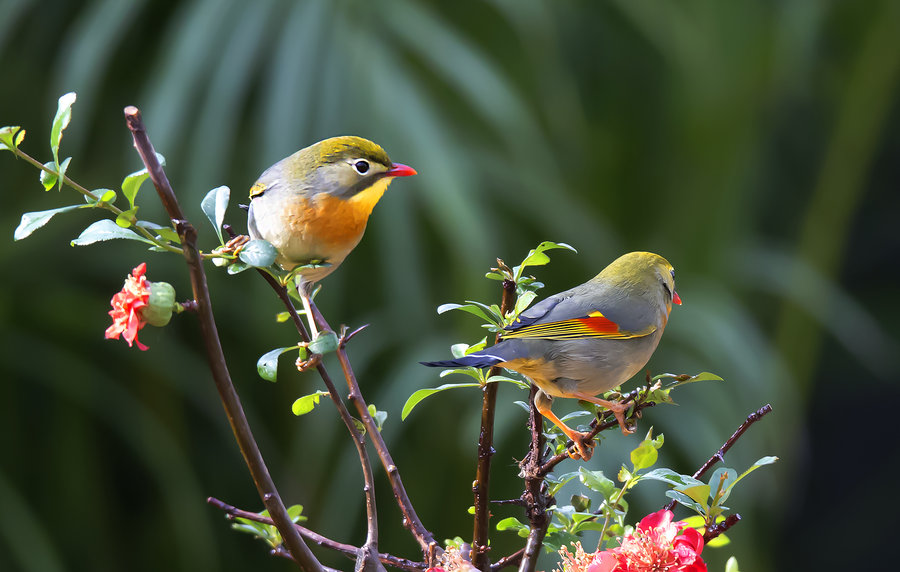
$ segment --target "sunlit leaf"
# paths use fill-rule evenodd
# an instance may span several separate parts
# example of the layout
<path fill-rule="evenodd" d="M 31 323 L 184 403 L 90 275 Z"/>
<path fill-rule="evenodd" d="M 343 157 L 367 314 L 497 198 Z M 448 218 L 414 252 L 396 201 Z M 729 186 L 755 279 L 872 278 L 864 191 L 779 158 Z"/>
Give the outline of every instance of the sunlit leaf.
<path fill-rule="evenodd" d="M 24 213 L 21 218 L 20 225 L 14 230 L 14 240 L 20 240 L 26 238 L 36 230 L 46 224 L 51 218 L 57 214 L 87 207 L 89 205 L 73 205 L 45 211 Z"/>
<path fill-rule="evenodd" d="M 7 150 L 14 151 L 24 138 L 25 132 L 18 126 L 5 126 L 0 128 L 0 150 Z"/>
<path fill-rule="evenodd" d="M 294 415 L 299 416 L 303 415 L 312 411 L 319 403 L 321 396 L 328 395 L 328 391 L 317 391 L 299 398 L 293 402 L 291 409 Z"/>
<path fill-rule="evenodd" d="M 58 159 L 58 151 L 64 130 L 69 125 L 71 118 L 71 109 L 76 99 L 76 94 L 72 91 L 60 97 L 58 101 L 58 108 L 51 127 L 50 140 L 51 149 L 54 157 L 54 163 L 59 164 Z"/>
<path fill-rule="evenodd" d="M 98 242 L 119 239 L 137 240 L 148 244 L 155 245 L 152 241 L 141 236 L 132 230 L 120 227 L 114 221 L 107 219 L 102 219 L 92 224 L 79 235 L 79 237 L 71 241 L 71 246 L 83 246 L 93 244 Z"/>
<path fill-rule="evenodd" d="M 447 384 L 434 388 L 421 389 L 413 393 L 407 400 L 402 409 L 401 416 L 401 420 L 405 420 L 415 406 L 424 399 L 436 393 L 450 389 L 472 387 L 481 387 L 480 383 L 462 383 L 460 384 Z"/>

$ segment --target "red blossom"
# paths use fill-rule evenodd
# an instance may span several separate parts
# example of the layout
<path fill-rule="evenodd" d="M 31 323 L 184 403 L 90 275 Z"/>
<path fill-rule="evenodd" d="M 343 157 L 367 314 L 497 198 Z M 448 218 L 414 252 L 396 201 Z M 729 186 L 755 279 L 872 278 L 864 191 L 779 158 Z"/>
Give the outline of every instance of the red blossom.
<path fill-rule="evenodd" d="M 576 543 L 576 553 L 572 554 L 565 546 L 560 552 L 563 557 L 562 572 L 706 572 L 707 568 L 700 555 L 704 544 L 702 535 L 683 521 L 672 522 L 673 514 L 667 510 L 660 510 L 643 518 L 633 532 L 623 538 L 620 546 L 607 550 L 588 554 L 583 551 L 580 543 Z"/>
<path fill-rule="evenodd" d="M 140 263 L 127 278 L 121 291 L 117 292 L 111 299 L 112 310 L 108 311 L 114 323 L 106 329 L 105 335 L 106 339 L 119 339 L 121 335 L 128 343 L 130 347 L 135 342 L 140 350 L 147 350 L 148 346 L 144 345 L 137 339 L 138 331 L 147 324 L 141 317 L 140 310 L 148 304 L 150 293 L 150 282 L 145 278 L 146 268 L 146 263 Z"/>

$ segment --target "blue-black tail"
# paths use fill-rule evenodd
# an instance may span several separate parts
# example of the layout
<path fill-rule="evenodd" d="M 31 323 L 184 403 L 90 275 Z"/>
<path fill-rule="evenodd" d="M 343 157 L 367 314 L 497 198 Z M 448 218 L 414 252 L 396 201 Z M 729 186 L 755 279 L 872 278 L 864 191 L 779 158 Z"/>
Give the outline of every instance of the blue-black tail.
<path fill-rule="evenodd" d="M 500 357 L 488 354 L 479 354 L 477 353 L 461 357 L 457 359 L 427 362 L 419 362 L 423 365 L 431 367 L 443 367 L 447 368 L 454 367 L 463 367 L 472 366 L 480 368 L 485 368 L 493 366 L 506 360 Z"/>

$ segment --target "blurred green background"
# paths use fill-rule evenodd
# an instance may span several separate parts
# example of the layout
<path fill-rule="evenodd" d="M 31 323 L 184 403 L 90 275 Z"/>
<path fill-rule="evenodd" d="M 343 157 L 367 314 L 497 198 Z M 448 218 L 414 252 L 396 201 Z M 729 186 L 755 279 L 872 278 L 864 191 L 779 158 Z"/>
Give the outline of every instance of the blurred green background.
<path fill-rule="evenodd" d="M 390 413 L 384 432 L 420 517 L 438 538 L 471 537 L 470 505 L 480 393 L 460 390 L 431 397 L 400 423 L 400 408 L 410 392 L 442 382 L 416 361 L 446 357 L 449 344 L 482 336 L 474 317 L 435 314 L 442 302 L 499 299 L 498 284 L 481 278 L 498 256 L 512 264 L 543 239 L 571 243 L 580 254 L 554 251 L 552 264 L 535 272 L 551 294 L 585 281 L 623 251 L 659 251 L 675 265 L 683 301 L 649 367 L 656 373 L 713 371 L 728 381 L 687 386 L 675 395 L 681 406 L 649 410 L 635 437 L 608 436 L 588 466 L 613 474 L 650 425 L 667 436 L 661 462 L 686 473 L 698 467 L 752 411 L 769 402 L 776 411 L 751 430 L 725 458 L 741 471 L 762 455 L 779 455 L 781 462 L 754 473 L 729 501 L 745 519 L 731 531 L 732 545 L 703 554 L 713 571 L 734 553 L 744 570 L 872 569 L 893 537 L 899 459 L 893 427 L 898 390 L 898 283 L 900 2 L 658 1 L 286 1 L 1 0 L 0 5 L 0 124 L 26 127 L 25 151 L 47 161 L 49 125 L 61 93 L 79 93 L 62 153 L 75 156 L 68 174 L 90 188 L 115 187 L 140 165 L 121 114 L 127 104 L 140 106 L 156 149 L 168 158 L 168 174 L 208 249 L 215 243 L 198 202 L 215 185 L 233 188 L 229 221 L 243 231 L 245 217 L 235 206 L 264 167 L 306 145 L 337 133 L 368 136 L 421 174 L 395 183 L 374 212 L 365 239 L 322 290 L 318 304 L 333 324 L 372 325 L 351 343 L 351 357 L 368 400 Z M 21 214 L 80 201 L 71 191 L 42 193 L 35 170 L 5 153 L 0 156 L 0 261 L 4 267 L 0 296 L 0 571 L 293 570 L 248 536 L 236 534 L 205 499 L 211 495 L 247 509 L 261 509 L 206 369 L 194 319 L 141 333 L 147 353 L 103 339 L 109 299 L 132 267 L 147 260 L 151 280 L 169 280 L 185 298 L 190 288 L 181 260 L 117 242 L 73 250 L 68 243 L 98 215 L 87 210 L 61 217 L 21 243 L 11 240 Z M 258 379 L 254 361 L 267 350 L 295 342 L 290 326 L 273 321 L 280 304 L 252 272 L 232 277 L 209 267 L 213 302 L 232 372 L 266 459 L 287 503 L 303 504 L 312 529 L 357 545 L 364 541 L 362 478 L 346 433 L 328 404 L 298 420 L 288 410 L 293 399 L 321 387 L 315 374 L 298 374 L 285 362 L 277 385 Z M 526 450 L 525 413 L 511 402 L 526 396 L 506 386 L 500 392 L 492 498 L 519 496 L 516 463 Z M 418 558 L 382 475 L 377 482 L 383 551 Z M 631 522 L 663 504 L 662 488 L 647 483 L 632 496 Z M 494 560 L 521 546 L 514 534 L 493 533 Z M 148 185 L 140 215 L 163 222 Z M 324 563 L 349 570 L 351 562 L 318 549 Z M 498 506 L 495 519 L 522 514 L 512 506 Z"/>

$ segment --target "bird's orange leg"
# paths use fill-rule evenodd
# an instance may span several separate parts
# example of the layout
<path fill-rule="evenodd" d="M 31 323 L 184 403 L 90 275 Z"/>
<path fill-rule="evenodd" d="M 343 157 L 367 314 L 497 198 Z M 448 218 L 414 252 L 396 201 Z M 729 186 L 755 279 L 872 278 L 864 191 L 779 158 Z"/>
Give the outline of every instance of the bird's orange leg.
<path fill-rule="evenodd" d="M 610 410 L 614 415 L 624 435 L 632 434 L 634 430 L 627 427 L 625 423 L 624 414 L 628 408 L 627 404 L 605 400 L 594 396 L 578 392 L 567 394 L 567 396 L 590 402 L 604 407 Z"/>
<path fill-rule="evenodd" d="M 551 399 L 545 394 L 539 391 L 536 395 L 534 401 L 536 408 L 540 414 L 548 419 L 560 428 L 567 438 L 573 441 L 576 451 L 575 453 L 569 451 L 569 456 L 574 459 L 582 459 L 586 461 L 590 459 L 592 455 L 592 450 L 595 445 L 593 441 L 587 438 L 587 434 L 576 431 L 569 427 L 553 413 L 550 407 Z"/>

